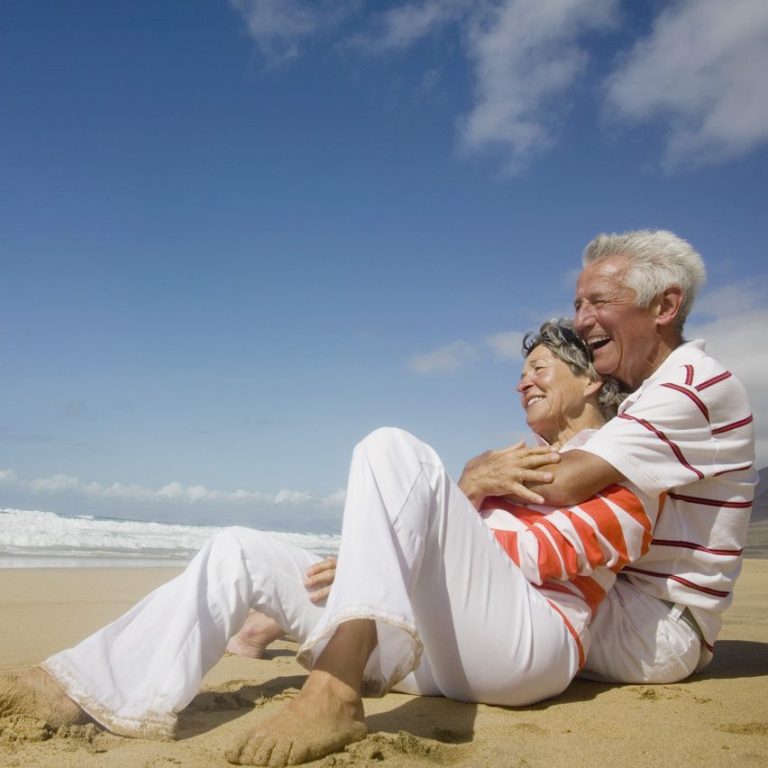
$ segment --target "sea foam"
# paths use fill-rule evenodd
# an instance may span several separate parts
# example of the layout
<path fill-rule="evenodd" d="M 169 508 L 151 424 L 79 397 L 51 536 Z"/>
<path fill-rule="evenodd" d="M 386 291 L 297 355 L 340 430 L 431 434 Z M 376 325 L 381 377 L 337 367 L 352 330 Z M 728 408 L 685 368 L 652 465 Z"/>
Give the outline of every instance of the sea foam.
<path fill-rule="evenodd" d="M 44 511 L 0 508 L 0 567 L 89 566 L 119 565 L 130 566 L 166 565 L 182 565 L 190 559 L 210 537 L 222 529 L 214 526 L 123 520 L 88 516 L 67 517 Z M 277 538 L 321 555 L 335 554 L 338 548 L 339 537 L 334 535 L 274 532 L 269 532 Z"/>

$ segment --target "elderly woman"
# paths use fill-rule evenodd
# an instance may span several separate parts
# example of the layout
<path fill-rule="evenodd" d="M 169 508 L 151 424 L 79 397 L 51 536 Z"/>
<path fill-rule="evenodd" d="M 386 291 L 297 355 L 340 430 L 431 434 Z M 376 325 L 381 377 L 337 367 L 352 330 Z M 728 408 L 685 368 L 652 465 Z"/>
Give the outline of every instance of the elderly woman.
<path fill-rule="evenodd" d="M 403 431 L 382 428 L 365 438 L 353 451 L 336 576 L 325 607 L 313 603 L 302 584 L 305 571 L 319 559 L 254 530 L 229 528 L 211 539 L 180 576 L 155 591 L 117 621 L 14 682 L 0 696 L 0 712 L 30 710 L 54 724 L 75 722 L 89 717 L 118 735 L 171 737 L 178 712 L 191 701 L 206 671 L 218 660 L 252 608 L 268 616 L 300 641 L 299 660 L 312 669 L 300 693 L 275 717 L 251 724 L 227 756 L 232 763 L 261 765 L 297 764 L 333 752 L 367 734 L 361 696 L 381 694 L 392 688 L 507 706 L 527 705 L 562 692 L 585 661 L 590 613 L 622 565 L 645 550 L 658 505 L 629 488 L 616 486 L 577 508 L 556 510 L 517 507 L 501 499 L 469 498 L 449 479 L 436 452 Z M 586 429 L 598 428 L 604 419 L 603 385 L 590 366 L 586 350 L 567 325 L 549 324 L 531 341 L 519 388 L 529 424 L 551 444 L 564 447 Z M 516 446 L 520 482 L 547 479 L 538 467 L 558 459 L 549 446 L 527 449 Z"/>

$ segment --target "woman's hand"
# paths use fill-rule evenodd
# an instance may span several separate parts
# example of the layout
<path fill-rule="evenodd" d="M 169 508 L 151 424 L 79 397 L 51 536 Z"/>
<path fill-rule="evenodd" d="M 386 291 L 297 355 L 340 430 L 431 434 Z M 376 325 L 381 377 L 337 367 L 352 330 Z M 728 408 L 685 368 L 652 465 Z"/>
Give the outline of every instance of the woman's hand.
<path fill-rule="evenodd" d="M 332 556 L 309 567 L 306 572 L 306 577 L 304 581 L 304 585 L 309 593 L 309 598 L 313 603 L 318 604 L 324 601 L 328 596 L 335 577 L 337 558 Z"/>
<path fill-rule="evenodd" d="M 549 483 L 553 480 L 553 473 L 539 468 L 559 461 L 561 457 L 548 446 L 528 448 L 522 442 L 510 447 L 495 451 L 488 451 L 470 460 L 466 465 L 458 484 L 460 488 L 470 500 L 476 509 L 480 509 L 484 499 L 490 496 L 508 497 L 512 500 L 524 503 L 544 503 L 544 498 L 526 487 L 526 482 Z"/>

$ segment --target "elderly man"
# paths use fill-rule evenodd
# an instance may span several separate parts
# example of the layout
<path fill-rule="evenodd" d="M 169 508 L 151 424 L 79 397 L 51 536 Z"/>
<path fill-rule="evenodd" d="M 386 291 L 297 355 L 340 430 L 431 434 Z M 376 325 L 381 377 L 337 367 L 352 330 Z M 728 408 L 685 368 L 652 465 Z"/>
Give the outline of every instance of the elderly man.
<path fill-rule="evenodd" d="M 734 375 L 705 353 L 703 341 L 685 342 L 682 327 L 706 273 L 701 257 L 687 242 L 667 231 L 637 231 L 619 235 L 600 235 L 587 246 L 576 292 L 575 321 L 577 331 L 591 348 L 597 372 L 615 377 L 632 390 L 616 416 L 579 449 L 566 453 L 545 478 L 538 471 L 510 468 L 507 450 L 485 454 L 469 464 L 459 485 L 478 507 L 485 496 L 512 494 L 524 500 L 563 505 L 579 503 L 610 484 L 627 478 L 648 494 L 666 497 L 648 553 L 624 570 L 592 623 L 593 642 L 583 676 L 622 682 L 671 682 L 683 679 L 710 661 L 722 614 L 732 601 L 732 589 L 740 570 L 755 483 L 753 421 L 746 393 Z M 520 494 L 518 482 L 524 482 L 529 492 Z"/>

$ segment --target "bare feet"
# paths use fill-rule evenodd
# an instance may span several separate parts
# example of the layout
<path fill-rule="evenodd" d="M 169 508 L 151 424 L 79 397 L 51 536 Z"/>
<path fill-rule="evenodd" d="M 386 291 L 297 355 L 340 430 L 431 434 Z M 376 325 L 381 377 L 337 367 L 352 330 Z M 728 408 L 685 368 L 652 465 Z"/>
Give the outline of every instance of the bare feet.
<path fill-rule="evenodd" d="M 66 695 L 61 687 L 47 674 L 42 669 L 33 668 L 17 675 L 4 675 L 0 680 L 0 716 L 25 715 L 41 719 L 54 728 L 69 725 L 84 724 L 92 721 L 90 717 L 73 701 Z"/>
<path fill-rule="evenodd" d="M 342 749 L 348 744 L 364 739 L 367 734 L 361 697 L 357 692 L 334 677 L 323 672 L 313 671 L 299 694 L 278 714 L 257 725 L 255 729 L 240 739 L 239 743 L 225 754 L 230 763 L 242 765 L 271 766 L 295 765 L 317 759 Z"/>
<path fill-rule="evenodd" d="M 259 612 L 254 612 L 249 615 L 240 631 L 230 639 L 226 650 L 230 653 L 255 659 L 261 658 L 268 646 L 274 641 L 284 638 L 285 634 L 275 620 Z"/>

